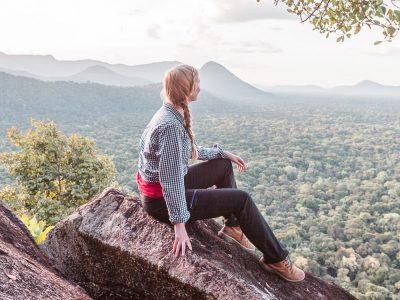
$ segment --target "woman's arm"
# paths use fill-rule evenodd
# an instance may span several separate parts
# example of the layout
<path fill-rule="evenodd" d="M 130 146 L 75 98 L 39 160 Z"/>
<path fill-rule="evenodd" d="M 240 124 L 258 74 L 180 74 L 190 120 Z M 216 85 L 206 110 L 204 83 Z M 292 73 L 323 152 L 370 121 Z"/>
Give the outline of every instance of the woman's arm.
<path fill-rule="evenodd" d="M 211 146 L 210 148 L 197 145 L 196 141 L 195 143 L 198 151 L 198 160 L 208 160 L 218 158 L 229 158 L 228 156 L 218 144 L 214 144 L 212 148 Z"/>
<path fill-rule="evenodd" d="M 184 177 L 182 161 L 183 153 L 183 148 L 182 143 L 183 137 L 180 130 L 176 124 L 169 124 L 164 127 L 160 133 L 160 142 L 159 181 L 162 187 L 164 198 L 168 209 L 169 219 L 173 224 L 180 223 L 185 223 L 190 218 L 190 214 L 187 208 L 185 193 Z"/>
<path fill-rule="evenodd" d="M 208 160 L 216 158 L 226 158 L 237 164 L 239 172 L 240 172 L 244 171 L 246 167 L 244 162 L 243 159 L 236 155 L 228 151 L 224 151 L 218 144 L 214 144 L 212 148 L 208 148 L 201 146 L 197 145 L 196 141 L 195 143 L 197 147 L 199 156 L 197 160 Z"/>
<path fill-rule="evenodd" d="M 176 256 L 178 256 L 181 248 L 182 250 L 182 255 L 185 255 L 186 244 L 191 250 L 192 248 L 185 227 L 185 223 L 190 218 L 190 214 L 187 208 L 185 192 L 184 177 L 182 161 L 183 149 L 182 143 L 183 137 L 179 128 L 174 124 L 168 124 L 163 129 L 160 135 L 160 150 L 159 173 L 159 180 L 162 187 L 164 198 L 168 209 L 169 219 L 174 226 L 175 232 L 175 241 L 173 245 L 173 250 Z"/>

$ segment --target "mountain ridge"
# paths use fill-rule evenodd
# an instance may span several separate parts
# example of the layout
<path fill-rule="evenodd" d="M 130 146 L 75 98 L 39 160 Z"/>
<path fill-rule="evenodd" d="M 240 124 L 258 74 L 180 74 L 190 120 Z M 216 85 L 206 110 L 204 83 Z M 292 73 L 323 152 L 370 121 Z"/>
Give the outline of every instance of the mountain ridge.
<path fill-rule="evenodd" d="M 59 60 L 50 54 L 41 55 L 19 54 L 7 54 L 0 51 L 0 70 L 11 74 L 25 76 L 47 81 L 61 80 L 81 82 L 91 81 L 103 84 L 119 86 L 138 86 L 148 84 L 152 82 L 161 82 L 166 71 L 171 68 L 182 63 L 176 60 L 154 62 L 136 65 L 130 65 L 119 63 L 109 63 L 98 60 L 89 59 L 69 60 Z M 284 93 L 293 94 L 299 93 L 306 94 L 328 94 L 374 96 L 400 96 L 400 86 L 382 84 L 368 79 L 362 80 L 352 85 L 342 85 L 326 88 L 314 84 L 302 85 L 284 85 L 268 86 L 250 83 L 240 78 L 223 65 L 211 59 L 200 67 L 201 87 L 218 97 L 232 103 L 249 104 L 263 104 L 274 98 L 274 94 Z M 104 72 L 88 72 L 97 66 L 109 69 L 108 75 Z"/>

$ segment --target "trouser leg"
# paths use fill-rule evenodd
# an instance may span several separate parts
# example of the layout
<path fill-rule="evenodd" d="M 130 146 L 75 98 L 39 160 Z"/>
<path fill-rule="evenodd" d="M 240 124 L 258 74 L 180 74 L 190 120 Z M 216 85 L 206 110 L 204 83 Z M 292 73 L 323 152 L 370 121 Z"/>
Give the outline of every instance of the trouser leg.
<path fill-rule="evenodd" d="M 191 216 L 189 222 L 197 220 L 221 217 L 219 216 L 234 214 L 243 232 L 250 241 L 263 253 L 265 262 L 270 263 L 275 263 L 283 260 L 287 257 L 288 252 L 279 242 L 249 194 L 245 191 L 233 188 L 209 189 L 187 189 L 185 193 L 186 203 Z M 167 207 L 164 198 L 156 199 L 149 199 L 145 196 L 144 205 L 145 211 L 160 221 L 170 224 Z"/>
<path fill-rule="evenodd" d="M 279 242 L 249 194 L 245 191 L 232 188 L 226 188 L 224 189 L 203 189 L 197 190 L 195 199 L 191 206 L 190 211 L 191 216 L 189 221 L 212 218 L 218 217 L 227 213 L 231 213 L 235 215 L 242 230 L 246 236 L 264 255 L 264 260 L 268 263 L 274 263 L 284 260 L 289 253 Z M 187 190 L 187 196 L 188 200 L 193 194 L 193 190 Z"/>
<path fill-rule="evenodd" d="M 232 163 L 231 159 L 222 158 L 213 159 L 190 165 L 188 169 L 188 172 L 185 176 L 185 189 L 206 189 L 214 185 L 215 185 L 217 189 L 232 188 L 237 189 L 237 185 L 234 174 Z M 224 224 L 228 226 L 239 226 L 236 216 L 233 214 L 224 214 Z"/>

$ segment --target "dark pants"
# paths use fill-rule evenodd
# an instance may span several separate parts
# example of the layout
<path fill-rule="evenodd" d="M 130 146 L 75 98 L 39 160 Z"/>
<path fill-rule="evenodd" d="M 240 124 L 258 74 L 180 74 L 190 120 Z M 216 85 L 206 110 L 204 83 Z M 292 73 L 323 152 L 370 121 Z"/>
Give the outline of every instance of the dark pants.
<path fill-rule="evenodd" d="M 269 263 L 273 263 L 281 261 L 286 258 L 288 252 L 278 241 L 248 192 L 238 189 L 235 181 L 232 163 L 229 159 L 222 158 L 218 158 L 190 165 L 187 173 L 184 178 L 186 191 L 186 198 L 187 206 L 191 216 L 188 222 L 204 219 L 214 218 L 224 216 L 224 223 L 229 226 L 240 226 L 242 230 L 247 237 L 264 255 L 264 260 Z M 144 210 L 153 217 L 163 222 L 170 223 L 167 209 L 164 198 L 152 198 L 144 196 L 142 199 Z M 217 189 L 208 189 L 214 185 Z"/>

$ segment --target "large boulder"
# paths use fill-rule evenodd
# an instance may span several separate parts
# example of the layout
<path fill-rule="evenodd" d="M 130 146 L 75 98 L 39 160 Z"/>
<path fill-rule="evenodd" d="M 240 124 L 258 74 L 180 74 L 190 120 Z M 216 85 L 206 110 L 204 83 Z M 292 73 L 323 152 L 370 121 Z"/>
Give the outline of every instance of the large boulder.
<path fill-rule="evenodd" d="M 86 289 L 93 298 L 100 299 L 354 299 L 351 295 L 336 285 L 324 281 L 308 274 L 304 282 L 298 283 L 287 282 L 265 271 L 259 266 L 256 255 L 244 251 L 239 246 L 220 239 L 216 233 L 222 226 L 213 220 L 197 221 L 187 226 L 188 233 L 192 240 L 193 249 L 184 257 L 175 258 L 171 250 L 174 238 L 173 227 L 149 217 L 143 210 L 138 197 L 127 195 L 113 188 L 108 188 L 88 203 L 80 207 L 70 216 L 57 224 L 49 234 L 45 242 L 40 246 L 51 259 L 56 267 L 67 277 Z"/>
<path fill-rule="evenodd" d="M 92 299 L 83 289 L 63 277 L 62 274 L 52 267 L 50 262 L 47 257 L 43 254 L 35 243 L 33 238 L 23 223 L 0 201 L 0 299 L 4 300 L 29 299 Z"/>

